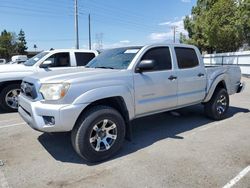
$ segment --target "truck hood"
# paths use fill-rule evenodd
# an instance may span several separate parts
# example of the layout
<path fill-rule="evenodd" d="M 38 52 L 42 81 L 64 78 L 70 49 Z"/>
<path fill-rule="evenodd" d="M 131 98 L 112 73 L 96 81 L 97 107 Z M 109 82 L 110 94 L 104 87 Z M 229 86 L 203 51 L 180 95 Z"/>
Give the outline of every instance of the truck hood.
<path fill-rule="evenodd" d="M 9 64 L 5 65 L 0 65 L 0 73 L 15 72 L 32 72 L 34 71 L 34 67 L 30 66 L 26 66 L 22 64 Z"/>
<path fill-rule="evenodd" d="M 120 70 L 104 69 L 96 68 L 98 69 L 92 68 L 76 67 L 73 67 L 69 68 L 61 70 L 55 70 L 51 71 L 41 72 L 37 74 L 32 74 L 29 78 L 33 80 L 39 80 L 41 84 L 42 83 L 52 83 L 67 82 L 71 83 L 76 82 L 80 82 L 84 80 L 87 80 L 92 79 L 90 80 L 106 77 L 103 75 L 109 75 L 122 71 Z M 27 80 L 28 82 L 28 78 L 24 80 Z"/>

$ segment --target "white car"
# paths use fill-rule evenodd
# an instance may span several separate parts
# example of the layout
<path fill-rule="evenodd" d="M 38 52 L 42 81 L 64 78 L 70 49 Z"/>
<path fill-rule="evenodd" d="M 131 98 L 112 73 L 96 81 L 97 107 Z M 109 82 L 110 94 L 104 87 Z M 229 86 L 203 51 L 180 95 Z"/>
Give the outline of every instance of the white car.
<path fill-rule="evenodd" d="M 27 59 L 27 55 L 14 55 L 16 56 L 12 56 L 11 60 L 14 64 L 18 64 L 23 63 L 26 61 L 27 61 L 28 57 Z"/>
<path fill-rule="evenodd" d="M 32 74 L 40 72 L 49 72 L 53 70 L 67 70 L 73 67 L 80 66 L 84 66 L 91 60 L 98 55 L 98 52 L 94 50 L 87 50 L 65 49 L 56 50 L 44 51 L 38 54 L 32 58 L 28 60 L 22 64 L 18 64 L 10 65 L 12 64 L 1 65 L 0 70 L 0 109 L 4 111 L 16 111 L 18 107 L 18 96 L 20 92 L 20 86 L 23 78 Z"/>

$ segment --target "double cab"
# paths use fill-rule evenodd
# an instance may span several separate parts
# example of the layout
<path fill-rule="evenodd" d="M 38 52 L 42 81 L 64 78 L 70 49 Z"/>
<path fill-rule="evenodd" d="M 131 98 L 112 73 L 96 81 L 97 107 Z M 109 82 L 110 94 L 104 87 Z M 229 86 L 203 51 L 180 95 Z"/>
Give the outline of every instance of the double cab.
<path fill-rule="evenodd" d="M 121 147 L 126 136 L 129 136 L 130 130 L 130 122 L 135 119 L 153 114 L 176 109 L 197 104 L 203 104 L 205 115 L 215 120 L 220 120 L 226 117 L 229 106 L 229 95 L 241 92 L 243 88 L 241 81 L 241 73 L 240 68 L 235 66 L 209 67 L 204 66 L 200 52 L 195 46 L 179 44 L 156 44 L 152 45 L 116 48 L 105 51 L 91 61 L 83 68 L 73 68 L 67 71 L 61 70 L 36 74 L 25 78 L 22 83 L 21 92 L 19 99 L 19 113 L 22 117 L 33 129 L 44 132 L 71 132 L 71 138 L 73 147 L 78 154 L 85 159 L 92 162 L 101 161 L 113 156 Z"/>

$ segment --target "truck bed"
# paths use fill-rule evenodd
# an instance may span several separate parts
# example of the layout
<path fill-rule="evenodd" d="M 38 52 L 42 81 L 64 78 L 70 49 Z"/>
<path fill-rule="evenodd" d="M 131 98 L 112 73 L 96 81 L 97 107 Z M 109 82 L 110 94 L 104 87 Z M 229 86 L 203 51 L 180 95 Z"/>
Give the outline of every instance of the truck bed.
<path fill-rule="evenodd" d="M 218 76 L 223 75 L 223 76 L 228 83 L 227 86 L 232 86 L 229 88 L 227 88 L 229 95 L 236 93 L 238 87 L 237 87 L 241 78 L 241 71 L 239 67 L 237 66 L 232 65 L 214 66 L 208 65 L 207 67 L 205 64 L 205 69 L 207 74 L 208 84 L 208 89 L 212 83 Z"/>

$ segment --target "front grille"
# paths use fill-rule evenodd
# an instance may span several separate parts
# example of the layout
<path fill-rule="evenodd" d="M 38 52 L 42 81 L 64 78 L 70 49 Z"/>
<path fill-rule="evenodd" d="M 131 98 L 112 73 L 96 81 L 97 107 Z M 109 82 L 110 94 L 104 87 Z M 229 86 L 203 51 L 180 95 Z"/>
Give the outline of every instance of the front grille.
<path fill-rule="evenodd" d="M 37 98 L 37 94 L 36 89 L 34 85 L 34 84 L 23 81 L 21 85 L 21 93 L 28 97 L 32 99 L 36 99 Z"/>

